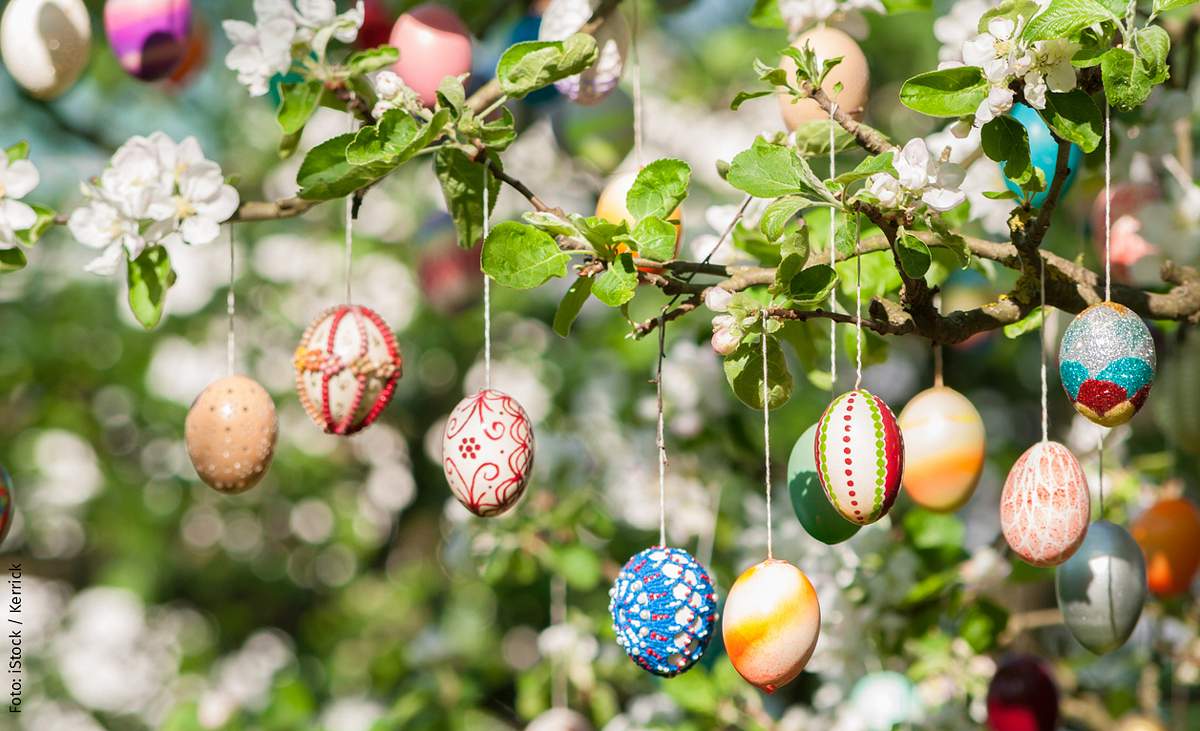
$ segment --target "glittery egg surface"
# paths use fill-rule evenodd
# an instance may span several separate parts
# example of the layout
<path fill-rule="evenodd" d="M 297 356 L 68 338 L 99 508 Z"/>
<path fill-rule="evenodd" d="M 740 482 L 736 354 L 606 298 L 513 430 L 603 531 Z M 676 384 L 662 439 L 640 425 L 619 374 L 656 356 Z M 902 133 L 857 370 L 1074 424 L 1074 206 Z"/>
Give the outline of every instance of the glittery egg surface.
<path fill-rule="evenodd" d="M 1146 565 L 1140 548 L 1127 530 L 1106 520 L 1100 520 L 1090 525 L 1085 540 L 1077 552 L 1056 570 L 1056 597 L 1066 625 L 1073 636 L 1092 653 L 1101 654 L 1117 649 L 1127 641 L 1140 618 L 1147 593 Z"/>
<path fill-rule="evenodd" d="M 1097 424 L 1112 427 L 1128 422 L 1144 403 L 1151 389 L 1156 370 L 1156 355 L 1153 339 L 1143 320 L 1131 310 L 1117 303 L 1105 302 L 1088 307 L 1073 320 L 1064 333 L 1060 347 L 1059 362 L 1060 375 L 1065 390 L 1078 412 Z"/>
<path fill-rule="evenodd" d="M 188 454 L 201 480 L 217 491 L 232 494 L 243 492 L 255 486 L 267 472 L 273 457 L 278 431 L 275 407 L 268 392 L 253 380 L 241 374 L 221 379 L 209 385 L 197 398 L 188 413 L 185 424 L 185 438 Z"/>
<path fill-rule="evenodd" d="M 373 423 L 390 401 L 402 371 L 402 360 L 392 331 L 377 313 L 361 305 L 341 305 L 326 310 L 309 325 L 298 346 L 294 358 L 298 393 L 303 406 L 316 425 L 331 434 L 346 435 L 357 432 Z"/>
<path fill-rule="evenodd" d="M 10 529 L 15 510 L 12 477 L 4 467 L 0 465 L 0 542 L 2 544 Z"/>
<path fill-rule="evenodd" d="M 470 73 L 473 47 L 467 28 L 456 13 L 443 5 L 435 3 L 425 3 L 401 15 L 392 28 L 389 43 L 400 51 L 400 57 L 391 69 L 411 88 L 418 94 L 423 104 L 430 107 L 436 104 L 436 91 L 445 78 Z"/>
<path fill-rule="evenodd" d="M 1133 523 L 1131 529 L 1132 536 L 1142 549 L 1147 565 L 1149 590 L 1159 596 L 1170 596 L 1187 592 L 1200 568 L 1200 513 L 1191 501 L 1181 498 L 1165 498 L 1156 503 L 1140 515 Z"/>
<path fill-rule="evenodd" d="M 73 85 L 88 64 L 91 45 L 91 24 L 88 11 L 82 0 L 13 0 L 8 3 L 0 20 L 0 52 L 5 68 L 20 85 L 36 98 L 46 99 L 57 97 Z"/>
<path fill-rule="evenodd" d="M 770 693 L 792 681 L 806 666 L 816 646 L 820 628 L 820 610 L 817 595 L 810 581 L 800 569 L 785 561 L 769 559 L 748 569 L 740 575 L 731 588 L 724 606 L 722 632 L 725 648 L 734 667 L 748 682 Z"/>
<path fill-rule="evenodd" d="M 712 637 L 717 616 L 717 596 L 707 571 L 684 549 L 655 546 L 644 550 L 633 556 L 623 567 L 610 591 L 610 611 L 618 643 L 635 663 L 648 672 L 665 677 L 672 677 L 686 671 L 701 658 Z"/>
<path fill-rule="evenodd" d="M 470 512 L 482 517 L 497 516 L 509 510 L 523 495 L 532 472 L 535 444 L 531 421 L 522 407 L 509 395 L 494 389 L 481 391 L 460 401 L 447 419 L 442 439 L 442 459 L 445 477 L 454 495 Z"/>
<path fill-rule="evenodd" d="M 814 446 L 814 451 L 819 479 L 831 503 L 848 520 L 861 525 L 875 522 L 889 511 L 899 491 L 904 464 L 904 440 L 891 409 L 880 399 L 863 388 L 843 393 L 831 403 L 820 420 Z"/>
<path fill-rule="evenodd" d="M 623 71 L 630 41 L 629 29 L 619 10 L 613 10 L 594 35 L 598 46 L 599 57 L 592 66 L 579 74 L 555 82 L 555 87 L 570 100 L 583 105 L 591 105 L 599 103 L 617 87 Z M 542 16 L 538 39 L 545 41 L 556 41 L 563 40 L 575 33 L 588 21 L 599 4 L 601 0 L 551 0 Z"/>
<path fill-rule="evenodd" d="M 807 45 L 811 46 L 819 61 L 841 58 L 841 62 L 830 71 L 820 88 L 844 111 L 857 119 L 861 118 L 869 98 L 870 88 L 870 70 L 866 57 L 856 41 L 844 31 L 830 27 L 819 27 L 805 33 L 798 37 L 792 45 L 801 50 Z M 778 101 L 785 124 L 789 130 L 794 130 L 806 122 L 827 121 L 830 115 L 813 99 L 794 100 L 790 94 L 779 93 Z M 793 80 L 796 68 L 795 61 L 786 56 L 781 59 L 781 67 L 787 71 Z M 841 87 L 840 92 L 835 89 L 839 83 Z"/>
<path fill-rule="evenodd" d="M 815 424 L 802 434 L 795 444 L 788 460 L 787 471 L 789 494 L 794 512 L 804 529 L 814 538 L 829 545 L 840 543 L 855 535 L 862 526 L 846 520 L 831 503 L 820 482 L 814 457 L 814 445 L 817 428 Z"/>
<path fill-rule="evenodd" d="M 124 71 L 146 82 L 166 78 L 180 64 L 187 52 L 192 21 L 191 0 L 107 0 L 104 7 L 104 25 L 110 47 Z"/>
<path fill-rule="evenodd" d="M 934 387 L 917 394 L 900 413 L 898 422 L 904 437 L 905 456 L 903 486 L 906 492 L 918 505 L 937 512 L 948 512 L 956 510 L 966 503 L 973 494 L 983 470 L 985 454 L 985 428 L 979 413 L 966 397 L 951 388 Z"/>
<path fill-rule="evenodd" d="M 1073 555 L 1085 538 L 1090 518 L 1090 495 L 1085 475 L 1075 456 L 1063 445 L 1052 441 L 1043 441 L 1035 444 L 1020 456 L 1009 472 L 1002 491 L 1000 507 L 1001 528 L 1008 545 L 1025 561 L 1033 566 L 1046 567 L 1061 564 Z"/>

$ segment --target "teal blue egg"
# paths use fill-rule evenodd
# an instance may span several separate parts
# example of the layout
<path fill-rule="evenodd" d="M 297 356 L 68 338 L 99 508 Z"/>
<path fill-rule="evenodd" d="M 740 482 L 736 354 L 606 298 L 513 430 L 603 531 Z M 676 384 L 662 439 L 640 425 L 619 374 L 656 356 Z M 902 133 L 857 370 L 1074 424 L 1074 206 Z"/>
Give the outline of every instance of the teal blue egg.
<path fill-rule="evenodd" d="M 814 441 L 818 425 L 812 425 L 797 441 L 789 458 L 787 472 L 789 491 L 794 512 L 805 530 L 814 538 L 828 545 L 840 543 L 850 538 L 860 530 L 860 526 L 845 519 L 830 502 L 818 478 L 815 460 Z"/>
<path fill-rule="evenodd" d="M 1023 104 L 1017 103 L 1012 108 L 1010 116 L 1022 124 L 1028 132 L 1031 160 L 1033 164 L 1045 177 L 1046 189 L 1034 195 L 1031 202 L 1034 207 L 1041 207 L 1046 199 L 1057 168 L 1058 145 L 1039 112 Z M 1068 158 L 1069 172 L 1064 182 L 1060 200 L 1064 197 L 1071 187 L 1082 163 L 1083 155 L 1082 151 L 1078 146 L 1071 144 Z M 1007 188 L 1019 196 L 1023 195 L 1020 187 L 1005 175 L 1004 181 Z"/>
<path fill-rule="evenodd" d="M 1140 618 L 1147 593 L 1147 572 L 1143 552 L 1127 530 L 1108 521 L 1100 520 L 1090 526 L 1084 541 L 1076 553 L 1056 570 L 1056 596 L 1067 628 L 1084 647 L 1096 654 L 1105 654 L 1122 646 L 1128 639 Z"/>

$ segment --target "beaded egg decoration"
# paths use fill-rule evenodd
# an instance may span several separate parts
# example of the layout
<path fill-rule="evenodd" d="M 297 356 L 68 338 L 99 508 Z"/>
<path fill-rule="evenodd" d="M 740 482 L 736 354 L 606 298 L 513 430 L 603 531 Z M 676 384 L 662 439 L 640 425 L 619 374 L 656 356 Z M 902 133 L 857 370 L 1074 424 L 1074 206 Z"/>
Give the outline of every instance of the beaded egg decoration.
<path fill-rule="evenodd" d="M 897 421 L 905 439 L 903 486 L 906 492 L 918 505 L 936 512 L 951 512 L 963 506 L 972 496 L 982 473 L 985 454 L 985 430 L 981 416 L 968 399 L 952 388 L 934 387 L 917 394 L 901 411 Z"/>
<path fill-rule="evenodd" d="M 197 398 L 188 413 L 185 424 L 185 443 L 190 460 L 203 482 L 219 492 L 230 494 L 241 493 L 255 486 L 265 475 L 273 458 L 278 430 L 276 411 L 270 395 L 260 384 L 242 374 L 219 379 L 208 386 Z"/>
<path fill-rule="evenodd" d="M 358 305 L 339 305 L 323 312 L 306 329 L 294 354 L 297 389 L 302 405 L 315 424 L 330 434 L 349 435 L 364 429 L 375 421 L 390 401 L 402 371 L 402 359 L 390 327 L 371 309 Z"/>
<path fill-rule="evenodd" d="M 1063 614 L 1065 625 L 1080 644 L 1095 654 L 1103 654 L 1121 647 L 1131 635 L 1140 617 L 1147 594 L 1147 576 L 1145 559 L 1138 544 L 1124 528 L 1105 520 L 1100 520 L 1090 526 L 1085 539 L 1077 552 L 1056 570 L 1055 578 L 1057 603 Z"/>
<path fill-rule="evenodd" d="M 584 105 L 596 105 L 616 89 L 622 75 L 630 41 L 629 29 L 619 10 L 614 10 L 606 17 L 604 23 L 593 33 L 598 47 L 599 57 L 592 66 L 579 74 L 553 82 L 558 91 L 572 101 Z M 561 41 L 579 31 L 587 22 L 599 4 L 599 0 L 551 0 L 543 13 L 539 30 L 539 41 Z"/>
<path fill-rule="evenodd" d="M 1156 353 L 1152 336 L 1140 317 L 1125 306 L 1111 302 L 1103 302 L 1089 307 L 1079 314 L 1066 329 L 1060 347 L 1059 359 L 1060 376 L 1065 390 L 1078 412 L 1099 425 L 1112 427 L 1127 423 L 1146 401 L 1154 379 L 1156 366 Z"/>
<path fill-rule="evenodd" d="M 71 87 L 86 68 L 90 56 L 91 42 L 91 23 L 87 6 L 80 0 L 10 0 L 0 18 L 0 54 L 5 68 L 17 83 L 33 96 L 42 99 L 54 99 Z"/>
<path fill-rule="evenodd" d="M 4 541 L 10 528 L 15 510 L 13 498 L 13 483 L 10 475 L 4 467 L 0 465 L 0 544 Z"/>
<path fill-rule="evenodd" d="M 889 511 L 899 491 L 904 464 L 904 444 L 902 434 L 890 408 L 880 399 L 863 388 L 842 393 L 831 403 L 820 420 L 814 446 L 814 451 L 820 482 L 831 503 L 848 520 L 863 526 L 877 521 Z"/>
<path fill-rule="evenodd" d="M 481 517 L 493 517 L 507 512 L 523 495 L 532 471 L 535 445 L 531 422 L 525 411 L 511 396 L 494 389 L 485 389 L 460 401 L 447 419 L 442 439 L 442 459 L 445 476 L 456 499 L 471 512 Z"/>
<path fill-rule="evenodd" d="M 810 581 L 800 569 L 785 561 L 769 559 L 744 571 L 731 587 L 724 608 L 722 631 L 724 646 L 735 669 L 747 681 L 770 694 L 790 682 L 805 668 L 816 646 L 820 629 L 820 609 L 817 595 Z"/>
<path fill-rule="evenodd" d="M 192 21 L 191 0 L 107 0 L 104 9 L 104 25 L 110 47 L 124 70 L 132 76 L 145 81 L 153 81 L 168 77 L 182 62 L 188 50 Z"/>
<path fill-rule="evenodd" d="M 1043 441 L 1035 444 L 1020 456 L 1009 472 L 1001 494 L 1000 515 L 1001 528 L 1008 545 L 1026 562 L 1034 566 L 1045 567 L 1061 564 L 1073 555 L 1085 538 L 1090 518 L 1090 495 L 1085 475 L 1075 456 L 1063 445 L 1052 441 Z"/>
<path fill-rule="evenodd" d="M 717 596 L 707 571 L 684 549 L 655 546 L 644 550 L 633 556 L 623 567 L 610 591 L 610 611 L 618 643 L 638 666 L 651 673 L 664 677 L 672 677 L 686 671 L 701 658 L 711 639 L 717 617 Z"/>

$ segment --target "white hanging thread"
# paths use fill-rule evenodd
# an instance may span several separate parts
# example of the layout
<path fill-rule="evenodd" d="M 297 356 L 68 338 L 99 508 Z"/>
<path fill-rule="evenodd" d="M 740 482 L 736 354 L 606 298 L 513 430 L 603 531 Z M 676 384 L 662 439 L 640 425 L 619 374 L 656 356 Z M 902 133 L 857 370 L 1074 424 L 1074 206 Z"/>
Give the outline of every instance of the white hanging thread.
<path fill-rule="evenodd" d="M 236 300 L 234 287 L 235 277 L 235 255 L 233 226 L 231 222 L 227 227 L 227 231 L 229 247 L 229 283 L 226 301 L 228 321 L 227 342 L 227 375 L 231 376 L 235 373 L 236 361 L 235 318 Z"/>
<path fill-rule="evenodd" d="M 492 383 L 491 320 L 490 285 L 490 276 L 483 272 L 484 348 L 485 382 L 485 388 L 491 391 Z M 483 238 L 485 242 L 490 232 L 490 197 L 489 184 L 490 161 L 485 161 L 483 168 Z"/>
<path fill-rule="evenodd" d="M 640 171 L 644 163 L 643 150 L 643 103 L 639 49 L 639 33 L 640 27 L 639 18 L 640 14 L 638 0 L 632 0 L 632 14 L 631 51 L 630 58 L 632 69 L 634 132 L 635 163 Z"/>
<path fill-rule="evenodd" d="M 350 305 L 352 301 L 351 287 L 352 267 L 352 255 L 354 212 L 354 201 L 355 193 L 351 193 L 345 199 L 344 245 L 345 304 Z M 357 123 L 352 112 L 348 112 L 349 124 L 349 132 L 354 133 L 357 129 Z"/>
<path fill-rule="evenodd" d="M 1105 225 L 1105 301 L 1111 301 L 1111 180 L 1111 107 L 1105 102 L 1105 131 L 1104 135 L 1105 149 L 1104 167 Z"/>
<path fill-rule="evenodd" d="M 862 379 L 863 363 L 862 355 L 863 339 L 861 308 L 862 293 L 861 278 L 860 236 L 861 228 L 861 220 L 856 214 L 855 235 L 856 287 L 855 324 L 856 346 L 856 372 L 855 391 L 860 388 Z"/>
<path fill-rule="evenodd" d="M 762 336 L 761 340 L 763 417 L 765 481 L 766 512 L 767 560 L 773 559 L 772 499 L 770 449 L 768 364 L 767 351 L 767 332 L 768 314 L 765 307 L 762 311 Z"/>
<path fill-rule="evenodd" d="M 1048 317 L 1045 302 L 1045 261 L 1040 252 L 1038 252 L 1040 268 L 1040 309 L 1042 320 L 1039 330 L 1040 349 L 1041 409 L 1042 442 L 1048 441 L 1048 398 L 1047 375 L 1047 350 L 1045 334 Z"/>
<path fill-rule="evenodd" d="M 659 502 L 659 526 L 660 532 L 659 545 L 665 547 L 666 542 L 665 475 L 667 463 L 667 457 L 665 445 L 664 426 L 663 369 L 663 363 L 665 355 L 665 334 L 667 322 L 664 318 L 659 329 L 659 346 L 655 380 L 656 386 L 657 410 L 657 433 L 656 443 L 658 454 Z"/>
<path fill-rule="evenodd" d="M 829 178 L 836 178 L 836 132 L 834 116 L 837 106 L 836 102 L 831 105 L 829 124 Z M 830 357 L 831 395 L 836 392 L 837 372 L 836 323 L 832 318 L 830 324 Z M 836 268 L 836 211 L 830 207 L 829 244 L 829 264 L 831 268 Z M 836 290 L 830 292 L 830 301 L 829 308 L 831 313 L 836 313 Z"/>
<path fill-rule="evenodd" d="M 551 594 L 551 626 L 558 626 L 566 623 L 566 605 L 567 585 L 562 575 L 557 573 L 552 576 L 550 584 Z M 567 672 L 562 672 L 562 668 L 556 668 L 553 673 L 552 700 L 552 707 L 561 709 L 567 707 L 568 703 L 569 680 Z"/>
<path fill-rule="evenodd" d="M 1104 518 L 1105 498 L 1104 471 L 1104 443 L 1107 430 L 1101 430 L 1098 441 L 1098 480 L 1099 502 L 1100 519 Z"/>

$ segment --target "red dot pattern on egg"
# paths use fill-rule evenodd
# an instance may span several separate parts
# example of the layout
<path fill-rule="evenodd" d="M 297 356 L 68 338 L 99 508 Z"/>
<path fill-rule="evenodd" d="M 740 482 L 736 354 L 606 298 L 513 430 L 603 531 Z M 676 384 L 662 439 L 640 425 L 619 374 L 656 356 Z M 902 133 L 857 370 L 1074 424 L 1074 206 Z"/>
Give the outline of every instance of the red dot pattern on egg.
<path fill-rule="evenodd" d="M 513 398 L 493 389 L 481 391 L 460 401 L 447 419 L 442 441 L 444 474 L 456 499 L 473 513 L 482 517 L 492 517 L 508 511 L 520 498 L 526 489 L 532 470 L 534 454 L 534 439 L 531 422 L 525 411 Z"/>
<path fill-rule="evenodd" d="M 254 380 L 242 375 L 235 375 L 215 381 L 199 395 L 189 411 L 185 424 L 185 438 L 188 454 L 201 480 L 217 491 L 232 494 L 243 492 L 255 486 L 267 472 L 273 457 L 278 431 L 275 407 L 269 393 Z"/>
<path fill-rule="evenodd" d="M 1090 494 L 1084 472 L 1073 454 L 1064 446 L 1056 442 L 1044 441 L 1033 445 L 1019 458 L 1010 471 L 1001 494 L 1000 515 L 1002 531 L 1010 547 L 1025 561 L 1033 566 L 1046 567 L 1061 564 L 1073 555 L 1085 538 L 1090 517 Z"/>

